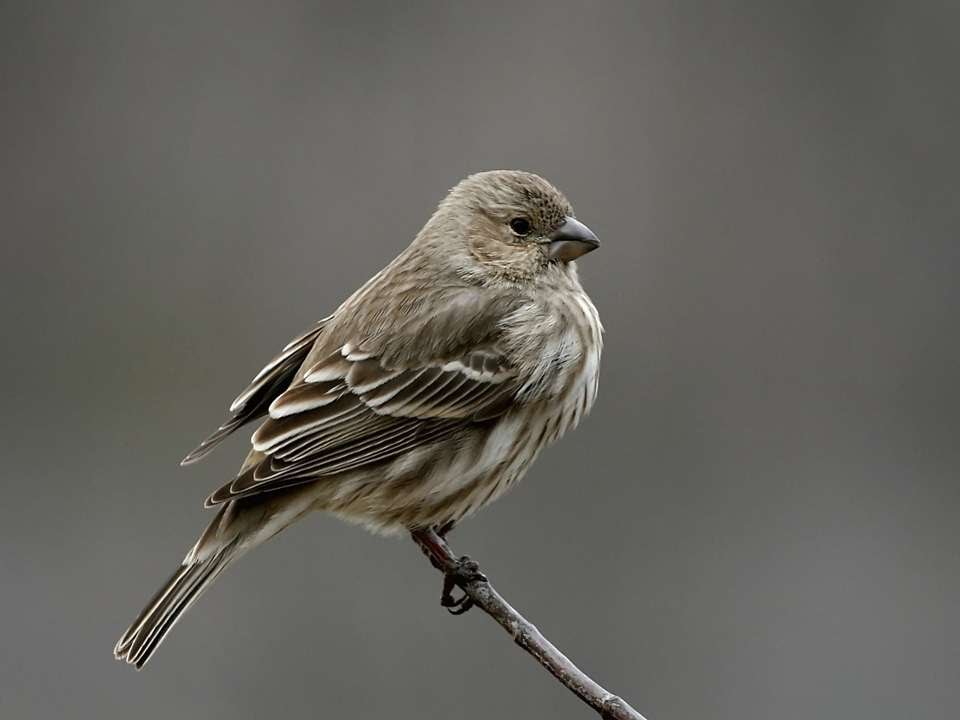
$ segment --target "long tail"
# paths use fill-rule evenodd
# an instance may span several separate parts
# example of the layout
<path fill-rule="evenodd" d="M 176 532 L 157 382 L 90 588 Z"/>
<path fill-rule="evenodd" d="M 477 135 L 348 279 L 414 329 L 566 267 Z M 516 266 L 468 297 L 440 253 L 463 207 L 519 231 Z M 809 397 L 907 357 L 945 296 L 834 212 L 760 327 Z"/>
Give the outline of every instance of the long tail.
<path fill-rule="evenodd" d="M 113 655 L 120 660 L 124 660 L 139 669 L 143 667 L 169 632 L 184 613 L 212 583 L 233 559 L 236 546 L 235 542 L 224 547 L 209 557 L 192 563 L 186 560 L 157 593 L 115 646 Z"/>
<path fill-rule="evenodd" d="M 230 502 L 223 507 L 186 556 L 182 564 L 154 596 L 113 648 L 115 658 L 134 665 L 138 670 L 144 666 L 173 627 L 186 611 L 228 566 L 250 549 L 278 533 L 309 510 L 313 499 L 309 492 L 278 491 Z"/>

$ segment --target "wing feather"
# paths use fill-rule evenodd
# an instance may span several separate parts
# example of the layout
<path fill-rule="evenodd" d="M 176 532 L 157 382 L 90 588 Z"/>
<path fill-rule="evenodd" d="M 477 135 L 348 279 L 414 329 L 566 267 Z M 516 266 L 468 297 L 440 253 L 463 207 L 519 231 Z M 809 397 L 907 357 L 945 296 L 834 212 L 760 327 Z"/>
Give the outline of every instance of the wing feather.
<path fill-rule="evenodd" d="M 224 439 L 240 427 L 267 414 L 269 407 L 273 400 L 287 390 L 330 318 L 328 317 L 320 321 L 312 328 L 294 339 L 256 375 L 249 385 L 236 398 L 230 406 L 231 417 L 220 426 L 217 430 L 205 439 L 181 461 L 181 466 L 199 461 Z"/>
<path fill-rule="evenodd" d="M 446 360 L 411 368 L 385 368 L 378 357 L 348 342 L 309 368 L 302 379 L 270 402 L 270 416 L 252 436 L 253 448 L 265 456 L 207 498 L 208 505 L 376 465 L 423 446 L 448 438 L 473 424 L 496 417 L 506 410 L 518 387 L 516 377 L 503 355 L 491 347 L 478 348 L 455 360 Z"/>

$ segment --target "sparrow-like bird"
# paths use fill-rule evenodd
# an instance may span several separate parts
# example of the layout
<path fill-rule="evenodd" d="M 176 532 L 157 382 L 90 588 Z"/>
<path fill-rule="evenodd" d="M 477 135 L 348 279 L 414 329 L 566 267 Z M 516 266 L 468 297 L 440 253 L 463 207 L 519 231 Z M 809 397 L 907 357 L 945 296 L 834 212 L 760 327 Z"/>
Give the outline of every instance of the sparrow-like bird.
<path fill-rule="evenodd" d="M 328 317 L 288 344 L 231 404 L 231 418 L 182 461 L 195 463 L 238 427 L 265 417 L 252 436 L 252 447 L 236 478 L 213 492 L 205 502 L 219 511 L 174 573 L 115 645 L 115 657 L 142 668 L 179 618 L 230 563 L 313 510 L 324 510 L 380 533 L 445 529 L 499 497 L 524 474 L 542 449 L 579 423 L 595 401 L 602 341 L 599 314 L 579 282 L 574 260 L 599 246 L 595 234 L 576 219 L 568 199 L 542 177 L 521 171 L 492 171 L 472 175 L 453 188 L 411 244 Z"/>

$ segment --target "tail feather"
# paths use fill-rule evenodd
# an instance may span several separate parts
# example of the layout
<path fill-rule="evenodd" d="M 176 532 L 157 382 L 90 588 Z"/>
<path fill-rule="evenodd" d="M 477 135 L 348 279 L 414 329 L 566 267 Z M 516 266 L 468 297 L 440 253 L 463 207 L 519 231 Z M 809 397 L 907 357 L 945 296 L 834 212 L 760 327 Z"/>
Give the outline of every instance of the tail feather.
<path fill-rule="evenodd" d="M 287 490 L 281 490 L 225 503 L 177 569 L 151 600 L 114 647 L 114 656 L 140 669 L 144 666 L 183 614 L 231 563 L 253 548 L 277 534 L 312 509 L 317 490 L 307 485 Z"/>
<path fill-rule="evenodd" d="M 114 648 L 114 656 L 133 665 L 139 670 L 143 667 L 182 615 L 200 596 L 235 557 L 236 539 L 204 559 L 196 559 L 193 552 L 156 594 L 141 614 L 123 635 Z"/>

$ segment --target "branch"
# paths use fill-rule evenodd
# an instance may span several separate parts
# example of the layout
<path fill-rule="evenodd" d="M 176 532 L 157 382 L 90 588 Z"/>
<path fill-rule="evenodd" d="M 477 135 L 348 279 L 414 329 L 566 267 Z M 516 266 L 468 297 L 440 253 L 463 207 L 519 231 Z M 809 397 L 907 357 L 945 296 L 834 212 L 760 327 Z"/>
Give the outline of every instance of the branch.
<path fill-rule="evenodd" d="M 621 698 L 609 692 L 583 672 L 540 633 L 538 629 L 511 606 L 474 567 L 465 570 L 466 563 L 455 556 L 444 539 L 432 530 L 420 530 L 412 533 L 414 539 L 429 558 L 434 566 L 445 574 L 445 583 L 459 587 L 467 597 L 466 606 L 476 605 L 489 615 L 508 632 L 517 644 L 532 656 L 561 683 L 597 712 L 605 720 L 646 720 Z"/>

